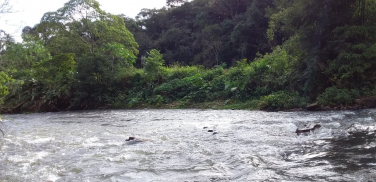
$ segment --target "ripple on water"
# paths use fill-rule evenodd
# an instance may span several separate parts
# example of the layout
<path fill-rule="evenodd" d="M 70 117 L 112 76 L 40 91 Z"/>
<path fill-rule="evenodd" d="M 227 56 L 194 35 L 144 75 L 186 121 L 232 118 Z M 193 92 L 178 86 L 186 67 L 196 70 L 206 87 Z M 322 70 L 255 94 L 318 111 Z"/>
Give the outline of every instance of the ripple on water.
<path fill-rule="evenodd" d="M 5 138 L 0 138 L 0 181 L 152 181 L 306 181 L 352 181 L 372 179 L 376 165 L 374 152 L 376 147 L 373 134 L 364 138 L 346 134 L 347 128 L 356 122 L 363 126 L 368 126 L 373 122 L 376 114 L 375 110 L 326 112 L 271 113 L 258 111 L 175 110 L 110 110 L 100 111 L 49 113 L 22 115 L 5 115 L 4 120 L 10 128 Z M 297 127 L 312 122 L 319 123 L 323 126 L 311 134 L 298 136 L 294 133 Z M 124 141 L 131 135 L 144 140 L 134 143 Z M 214 136 L 209 130 L 217 132 Z"/>

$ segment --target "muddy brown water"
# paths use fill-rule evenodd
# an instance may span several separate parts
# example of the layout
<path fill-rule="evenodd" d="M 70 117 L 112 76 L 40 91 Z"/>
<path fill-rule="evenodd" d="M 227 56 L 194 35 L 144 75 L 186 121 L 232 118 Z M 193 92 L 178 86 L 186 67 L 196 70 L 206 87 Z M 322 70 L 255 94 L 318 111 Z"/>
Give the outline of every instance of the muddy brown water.
<path fill-rule="evenodd" d="M 191 182 L 234 181 L 376 181 L 376 137 L 372 127 L 376 127 L 376 110 L 369 109 L 358 111 L 300 112 L 272 112 L 233 110 L 117 110 L 51 113 L 16 115 L 3 115 L 2 127 L 6 127 L 5 136 L 0 136 L 0 182 L 12 181 L 128 181 L 132 182 L 183 181 Z M 321 123 L 321 128 L 307 135 L 296 135 L 295 130 L 306 123 Z M 355 125 L 362 127 L 349 135 L 348 128 Z M 138 141 L 124 141 L 131 136 L 137 137 Z"/>

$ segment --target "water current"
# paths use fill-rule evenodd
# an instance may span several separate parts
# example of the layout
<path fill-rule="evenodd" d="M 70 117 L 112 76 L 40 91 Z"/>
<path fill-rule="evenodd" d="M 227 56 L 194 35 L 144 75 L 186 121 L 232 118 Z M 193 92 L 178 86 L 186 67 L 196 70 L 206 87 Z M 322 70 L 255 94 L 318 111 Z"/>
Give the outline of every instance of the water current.
<path fill-rule="evenodd" d="M 376 110 L 311 112 L 272 112 L 232 110 L 117 110 L 47 113 L 16 115 L 3 115 L 2 127 L 5 135 L 0 134 L 0 181 L 35 181 L 39 182 L 52 181 L 91 181 L 170 182 L 257 181 L 376 181 L 376 143 L 375 139 L 376 121 Z M 322 127 L 304 136 L 295 134 L 297 127 L 302 127 L 306 123 L 319 123 Z M 132 136 L 137 140 L 124 141 Z"/>

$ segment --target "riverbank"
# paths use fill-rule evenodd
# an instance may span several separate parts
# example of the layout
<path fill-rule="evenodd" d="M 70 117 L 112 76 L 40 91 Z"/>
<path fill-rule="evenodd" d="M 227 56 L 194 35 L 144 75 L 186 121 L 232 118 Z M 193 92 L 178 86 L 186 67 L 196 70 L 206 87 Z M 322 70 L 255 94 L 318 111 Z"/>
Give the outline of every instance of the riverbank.
<path fill-rule="evenodd" d="M 220 100 L 204 102 L 191 102 L 177 101 L 169 103 L 161 103 L 155 104 L 140 102 L 131 106 L 127 103 L 113 105 L 109 104 L 102 106 L 94 108 L 89 108 L 92 109 L 106 110 L 109 109 L 146 109 L 144 108 L 153 109 L 203 109 L 226 110 L 259 110 L 273 112 L 277 112 L 281 111 L 285 112 L 308 111 L 330 111 L 353 110 L 358 110 L 362 109 L 375 108 L 376 104 L 376 99 L 373 103 L 372 98 L 367 97 L 365 98 L 355 100 L 353 104 L 345 105 L 340 104 L 328 106 L 324 106 L 317 103 L 302 105 L 300 106 L 302 107 L 283 108 L 268 107 L 269 104 L 265 104 L 263 100 L 250 100 L 245 102 L 241 102 L 234 100 L 229 99 L 227 100 Z M 4 109 L 0 111 L 4 114 L 34 113 L 40 112 L 44 112 L 46 111 L 31 110 L 27 110 L 23 111 L 16 109 L 18 110 Z M 51 112 L 66 111 L 72 111 L 77 109 L 69 109 L 60 110 L 56 109 Z M 79 109 L 77 110 L 88 110 L 90 109 Z"/>
<path fill-rule="evenodd" d="M 306 105 L 308 106 L 286 109 L 276 110 L 265 108 L 260 108 L 260 100 L 253 100 L 245 102 L 237 102 L 233 100 L 227 100 L 225 101 L 219 100 L 217 101 L 206 102 L 200 103 L 196 103 L 176 102 L 158 105 L 142 104 L 133 107 L 129 107 L 125 105 L 121 107 L 114 107 L 110 105 L 99 108 L 102 109 L 143 109 L 147 108 L 152 109 L 203 109 L 226 110 L 251 110 L 255 111 L 257 110 L 273 112 L 280 112 L 278 111 L 286 112 L 309 111 L 332 111 L 355 110 L 359 110 L 364 109 L 375 108 L 375 104 L 366 106 L 356 103 L 350 105 L 342 106 L 344 105 L 325 106 L 321 106 L 316 103 Z"/>
<path fill-rule="evenodd" d="M 252 62 L 246 60 L 238 61 L 235 66 L 228 68 L 223 65 L 208 69 L 201 66 L 182 66 L 178 65 L 168 66 L 158 65 L 154 69 L 129 67 L 123 68 L 108 76 L 84 81 L 79 75 L 71 74 L 69 78 L 56 78 L 61 84 L 53 80 L 46 80 L 46 77 L 36 79 L 35 75 L 28 75 L 28 77 L 13 77 L 17 80 L 8 84 L 10 93 L 3 98 L 4 104 L 0 105 L 0 113 L 48 112 L 74 110 L 87 110 L 105 108 L 125 109 L 144 108 L 182 108 L 243 109 L 277 111 L 316 110 L 356 109 L 356 99 L 371 98 L 376 95 L 376 89 L 372 87 L 356 88 L 343 88 L 334 86 L 308 91 L 294 81 L 288 79 L 289 72 L 283 68 L 287 65 L 271 65 L 276 64 L 271 57 L 279 57 L 286 54 L 282 49 L 276 49 L 276 51 Z M 371 105 L 365 107 L 376 107 L 376 98 Z M 312 107 L 307 107 L 314 103 L 318 103 Z M 278 66 L 279 70 L 271 69 Z"/>

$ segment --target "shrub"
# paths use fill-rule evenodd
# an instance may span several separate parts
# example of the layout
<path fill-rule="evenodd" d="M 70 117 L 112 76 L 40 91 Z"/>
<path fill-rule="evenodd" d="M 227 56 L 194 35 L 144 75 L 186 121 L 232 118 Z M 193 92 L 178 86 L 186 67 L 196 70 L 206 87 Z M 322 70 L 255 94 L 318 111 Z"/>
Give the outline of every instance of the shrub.
<path fill-rule="evenodd" d="M 297 92 L 296 92 L 279 91 L 269 95 L 261 97 L 261 100 L 259 104 L 259 107 L 263 109 L 274 110 L 279 110 L 295 108 L 299 107 L 303 107 L 305 106 L 307 102 L 305 98 L 301 98 Z"/>
<path fill-rule="evenodd" d="M 359 98 L 360 96 L 359 91 L 355 89 L 341 89 L 334 87 L 330 87 L 326 89 L 324 93 L 320 94 L 317 98 L 318 103 L 321 105 L 330 106 L 334 106 L 339 104 L 343 104 L 345 105 L 353 103 L 354 99 Z"/>
<path fill-rule="evenodd" d="M 188 77 L 194 76 L 194 75 L 202 73 L 204 71 L 203 67 L 197 66 L 181 66 L 177 64 L 176 64 L 171 67 L 166 67 L 164 68 L 164 72 L 166 79 L 167 80 L 169 81 L 175 79 L 182 79 Z"/>
<path fill-rule="evenodd" d="M 211 81 L 216 78 L 225 74 L 225 72 L 223 68 L 221 67 L 216 67 L 210 70 L 206 70 L 202 75 L 202 77 L 204 80 Z"/>
<path fill-rule="evenodd" d="M 156 95 L 149 100 L 149 104 L 155 104 L 156 106 L 160 106 L 164 101 L 163 96 L 159 95 Z"/>
<path fill-rule="evenodd" d="M 196 74 L 196 75 L 189 77 L 188 77 L 181 79 L 175 79 L 168 82 L 162 84 L 154 89 L 154 94 L 159 94 L 169 98 L 172 100 L 180 99 L 184 97 L 189 95 L 191 92 L 198 91 L 204 84 L 204 80 L 202 79 L 200 74 Z"/>

